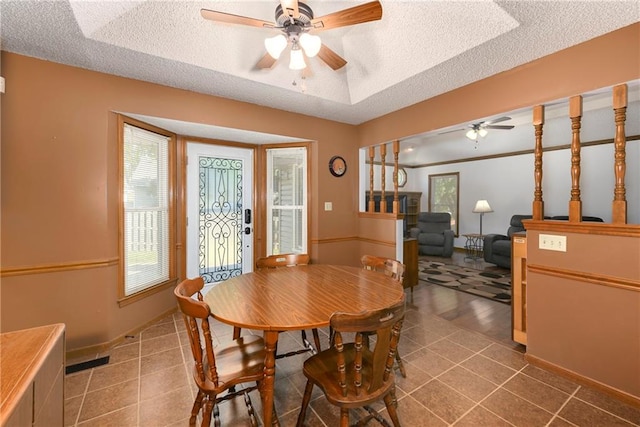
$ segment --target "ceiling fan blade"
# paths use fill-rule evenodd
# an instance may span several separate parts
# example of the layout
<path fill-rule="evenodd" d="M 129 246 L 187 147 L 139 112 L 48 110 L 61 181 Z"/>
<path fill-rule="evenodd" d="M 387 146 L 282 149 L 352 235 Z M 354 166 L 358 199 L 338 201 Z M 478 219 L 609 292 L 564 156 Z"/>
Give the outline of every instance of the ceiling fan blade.
<path fill-rule="evenodd" d="M 348 62 L 345 60 L 325 45 L 323 43 L 317 56 L 334 70 L 337 70 L 341 68 Z"/>
<path fill-rule="evenodd" d="M 280 1 L 282 8 L 284 14 L 295 19 L 299 18 L 300 12 L 299 14 L 298 0 L 280 0 Z"/>
<path fill-rule="evenodd" d="M 276 61 L 269 53 L 266 53 L 258 62 L 255 67 L 257 69 L 268 69 L 272 68 Z"/>
<path fill-rule="evenodd" d="M 217 22 L 232 24 L 243 25 L 264 28 L 274 28 L 276 25 L 273 23 L 257 19 L 241 16 L 205 9 L 201 9 L 201 14 L 203 18 Z"/>
<path fill-rule="evenodd" d="M 311 20 L 311 26 L 314 31 L 318 31 L 358 24 L 382 19 L 382 7 L 379 1 L 373 1 L 368 3 L 339 11 Z"/>
<path fill-rule="evenodd" d="M 484 122 L 485 125 L 493 124 L 505 121 L 511 119 L 511 117 L 504 116 L 499 118 L 498 118 Z"/>
<path fill-rule="evenodd" d="M 515 127 L 514 125 L 486 125 L 482 127 L 486 129 L 498 129 L 507 130 L 511 129 Z"/>

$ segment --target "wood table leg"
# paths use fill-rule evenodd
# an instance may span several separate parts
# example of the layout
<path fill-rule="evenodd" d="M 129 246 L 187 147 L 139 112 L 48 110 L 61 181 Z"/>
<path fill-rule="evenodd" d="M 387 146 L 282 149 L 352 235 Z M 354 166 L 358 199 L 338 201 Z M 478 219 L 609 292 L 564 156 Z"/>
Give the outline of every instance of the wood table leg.
<path fill-rule="evenodd" d="M 275 368 L 275 355 L 278 338 L 278 331 L 265 331 L 264 335 L 266 352 L 264 370 L 263 391 L 262 389 L 261 394 L 263 409 L 263 421 L 265 426 L 271 425 L 278 426 L 280 425 L 274 407 Z"/>

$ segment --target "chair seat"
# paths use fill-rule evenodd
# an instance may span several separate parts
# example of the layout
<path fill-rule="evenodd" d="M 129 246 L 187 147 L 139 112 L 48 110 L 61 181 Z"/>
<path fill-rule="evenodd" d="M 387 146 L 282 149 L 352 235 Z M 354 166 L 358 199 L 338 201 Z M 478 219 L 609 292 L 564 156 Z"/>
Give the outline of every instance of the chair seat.
<path fill-rule="evenodd" d="M 362 374 L 363 380 L 360 395 L 356 397 L 354 374 L 354 370 L 347 370 L 347 397 L 343 396 L 340 386 L 339 373 L 336 369 L 338 362 L 338 351 L 333 347 L 316 355 L 312 356 L 304 362 L 303 372 L 306 377 L 323 390 L 328 401 L 335 405 L 348 408 L 355 408 L 379 400 L 388 393 L 390 388 L 394 385 L 395 378 L 392 371 L 384 385 L 368 395 L 369 381 L 372 377 L 372 361 L 373 354 L 370 350 L 365 348 L 363 352 Z M 355 346 L 352 342 L 344 345 L 344 353 L 346 365 L 353 366 L 355 357 Z"/>
<path fill-rule="evenodd" d="M 224 344 L 217 347 L 215 353 L 218 378 L 218 386 L 207 376 L 204 381 L 200 379 L 197 368 L 194 363 L 193 374 L 195 382 L 202 390 L 219 392 L 241 383 L 260 380 L 263 375 L 263 369 L 265 357 L 265 350 L 264 341 L 261 337 L 254 335 L 248 335 Z M 205 359 L 203 362 L 205 374 L 209 372 L 208 364 Z M 242 364 L 237 362 L 242 360 Z"/>
<path fill-rule="evenodd" d="M 493 244 L 493 251 L 494 255 L 496 255 L 505 256 L 510 258 L 511 254 L 511 241 L 509 240 L 501 240 L 499 241 L 495 241 Z"/>
<path fill-rule="evenodd" d="M 422 233 L 418 235 L 418 242 L 420 245 L 439 246 L 444 246 L 445 241 L 445 237 L 443 233 Z"/>

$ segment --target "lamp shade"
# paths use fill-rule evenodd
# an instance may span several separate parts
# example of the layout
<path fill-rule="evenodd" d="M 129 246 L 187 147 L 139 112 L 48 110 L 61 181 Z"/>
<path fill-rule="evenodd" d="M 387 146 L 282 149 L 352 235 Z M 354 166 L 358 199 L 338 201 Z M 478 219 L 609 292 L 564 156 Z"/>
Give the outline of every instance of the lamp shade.
<path fill-rule="evenodd" d="M 478 200 L 473 210 L 474 213 L 484 213 L 493 212 L 493 210 L 490 206 L 487 200 Z"/>
<path fill-rule="evenodd" d="M 471 129 L 466 133 L 466 137 L 472 140 L 473 140 L 477 139 L 477 135 L 478 135 L 477 131 L 475 129 Z"/>
<path fill-rule="evenodd" d="M 302 50 L 299 48 L 295 49 L 295 47 L 291 50 L 290 57 L 290 61 L 289 68 L 293 70 L 300 70 L 305 68 L 306 66 Z"/>
<path fill-rule="evenodd" d="M 265 47 L 270 56 L 277 60 L 287 45 L 287 38 L 282 34 L 280 34 L 270 38 L 266 38 L 264 42 L 265 43 Z"/>
<path fill-rule="evenodd" d="M 481 128 L 478 132 L 479 136 L 484 137 L 488 134 L 488 132 L 485 128 Z"/>
<path fill-rule="evenodd" d="M 305 54 L 309 57 L 314 57 L 318 54 L 321 47 L 321 40 L 319 36 L 312 35 L 307 33 L 303 33 L 299 38 L 299 42 Z"/>

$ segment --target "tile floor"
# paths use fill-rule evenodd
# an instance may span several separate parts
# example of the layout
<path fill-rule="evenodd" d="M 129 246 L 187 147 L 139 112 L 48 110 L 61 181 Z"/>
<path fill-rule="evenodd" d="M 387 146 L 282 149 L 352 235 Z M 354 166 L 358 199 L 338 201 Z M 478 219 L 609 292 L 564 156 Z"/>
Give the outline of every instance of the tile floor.
<path fill-rule="evenodd" d="M 397 375 L 398 413 L 404 426 L 599 426 L 640 426 L 640 410 L 556 375 L 527 364 L 523 356 L 523 347 L 508 341 L 508 320 L 503 322 L 501 335 L 483 326 L 494 312 L 506 312 L 503 304 L 420 282 L 409 302 L 400 347 L 408 374 L 406 379 Z M 190 375 L 190 350 L 181 315 L 173 314 L 110 351 L 110 364 L 66 376 L 65 426 L 186 426 L 195 394 Z M 295 426 L 305 380 L 300 368 L 305 355 L 277 360 L 276 383 L 276 409 L 282 426 Z M 336 426 L 339 414 L 316 389 L 306 420 L 307 426 Z M 242 398 L 220 404 L 222 426 L 241 426 L 250 425 Z M 300 333 L 281 333 L 279 351 L 296 346 Z M 230 340 L 232 327 L 217 323 L 214 328 L 215 340 Z M 459 318 L 476 317 L 477 331 L 460 326 Z M 260 396 L 254 391 L 251 396 L 257 414 L 261 414 Z M 455 314 L 463 304 L 470 309 L 462 316 Z M 323 337 L 325 347 L 328 336 L 324 330 Z M 360 413 L 353 412 L 352 423 Z"/>

